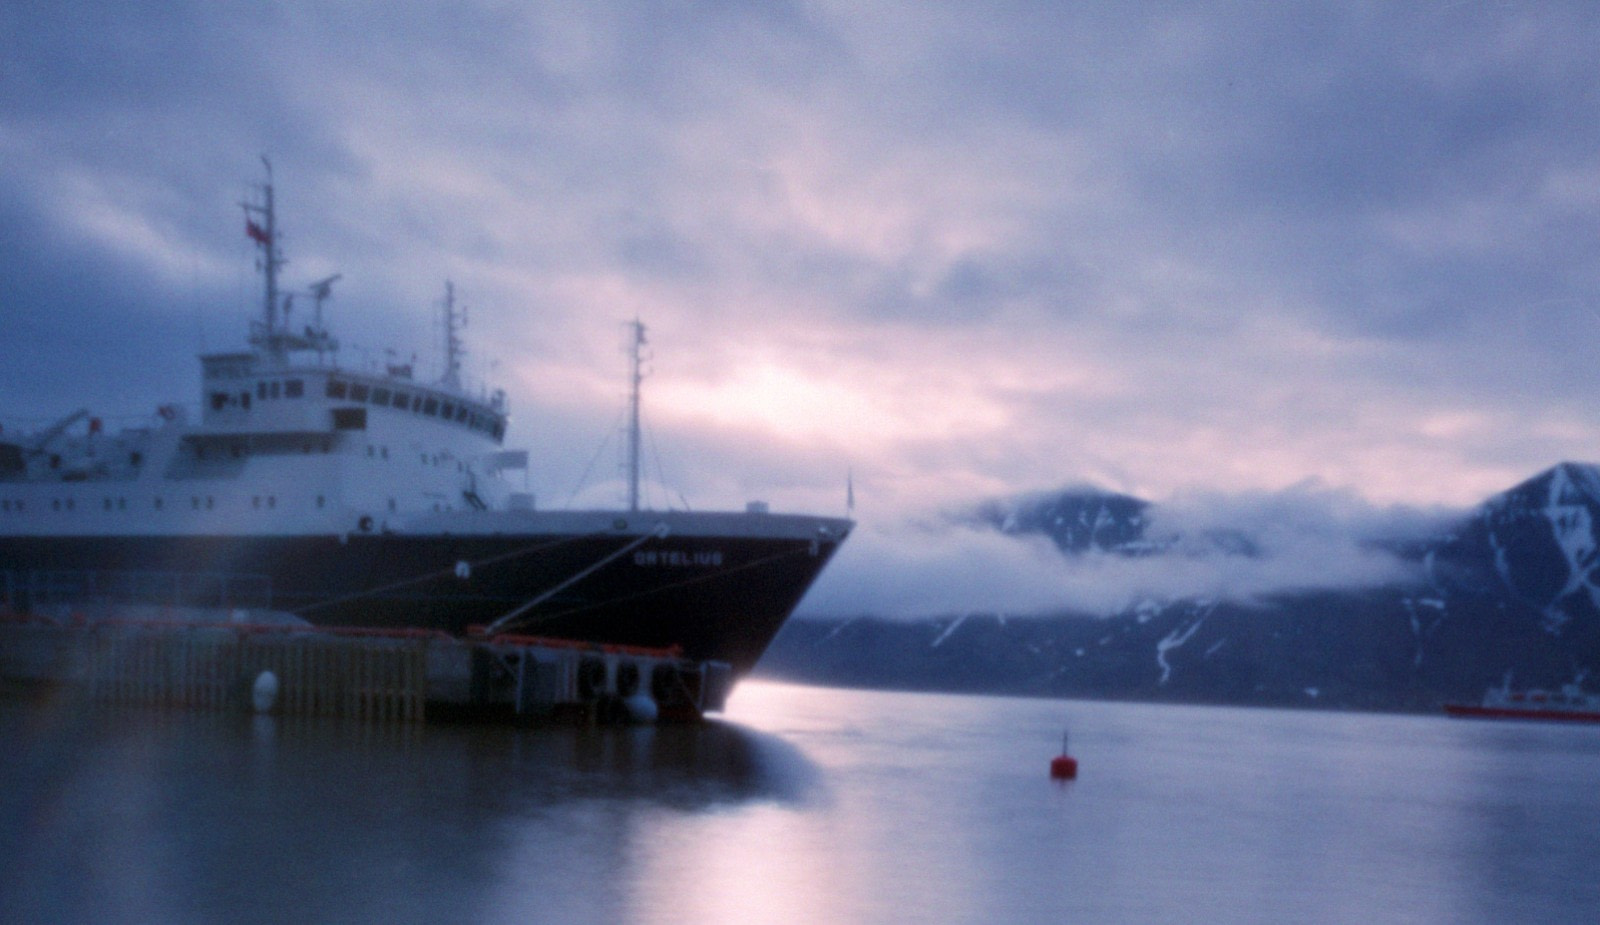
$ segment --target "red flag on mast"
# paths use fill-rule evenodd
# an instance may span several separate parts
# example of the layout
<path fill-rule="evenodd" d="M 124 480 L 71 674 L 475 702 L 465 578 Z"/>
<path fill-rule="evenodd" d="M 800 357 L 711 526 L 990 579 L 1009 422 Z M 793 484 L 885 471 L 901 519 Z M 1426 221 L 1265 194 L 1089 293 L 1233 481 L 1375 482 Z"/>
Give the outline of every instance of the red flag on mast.
<path fill-rule="evenodd" d="M 247 218 L 246 227 L 247 236 L 259 243 L 265 245 L 270 243 L 270 235 L 253 221 Z"/>

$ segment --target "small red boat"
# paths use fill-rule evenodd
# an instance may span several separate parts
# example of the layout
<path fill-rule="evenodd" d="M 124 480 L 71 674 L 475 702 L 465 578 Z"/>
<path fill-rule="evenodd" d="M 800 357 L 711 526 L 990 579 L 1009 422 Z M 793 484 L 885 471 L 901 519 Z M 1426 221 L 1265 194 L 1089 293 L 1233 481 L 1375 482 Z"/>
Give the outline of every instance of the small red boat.
<path fill-rule="evenodd" d="M 1449 715 L 1460 717 L 1545 720 L 1600 723 L 1600 694 L 1585 693 L 1580 687 L 1581 675 L 1578 683 L 1566 684 L 1557 692 L 1532 689 L 1525 691 L 1512 691 L 1509 684 L 1487 691 L 1481 704 L 1446 703 L 1444 708 Z"/>

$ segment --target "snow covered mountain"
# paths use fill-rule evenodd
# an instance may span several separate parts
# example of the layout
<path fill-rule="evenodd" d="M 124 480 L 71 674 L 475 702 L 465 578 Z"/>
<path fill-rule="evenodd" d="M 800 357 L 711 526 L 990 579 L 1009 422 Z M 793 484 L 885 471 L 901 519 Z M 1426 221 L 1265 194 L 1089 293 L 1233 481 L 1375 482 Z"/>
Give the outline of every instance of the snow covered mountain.
<path fill-rule="evenodd" d="M 931 614 L 921 620 L 852 619 L 791 621 L 760 665 L 770 675 L 847 685 L 1240 703 L 1316 705 L 1382 709 L 1432 709 L 1445 699 L 1475 699 L 1509 673 L 1516 685 L 1552 687 L 1582 675 L 1600 677 L 1600 468 L 1565 462 L 1489 499 L 1462 517 L 1421 536 L 1395 541 L 1390 552 L 1412 565 L 1405 580 L 1321 590 L 1291 590 L 1239 600 L 1200 597 L 1138 601 L 1111 616 L 1067 613 L 1023 617 L 993 613 Z M 1069 557 L 1102 553 L 1160 560 L 1180 547 L 1194 548 L 1193 538 L 1150 534 L 1160 519 L 1152 504 L 1127 496 L 1078 489 L 979 504 L 973 519 L 1009 535 L 1044 533 Z M 1218 556 L 1255 557 L 1263 551 L 1251 528 L 1213 530 L 1202 543 Z"/>
<path fill-rule="evenodd" d="M 1089 487 L 1050 493 L 1036 493 L 1015 498 L 990 500 L 980 503 L 967 519 L 990 526 L 1008 535 L 1037 533 L 1048 535 L 1064 553 L 1104 552 L 1139 553 L 1147 550 L 1146 513 L 1151 503 L 1127 495 L 1104 492 Z"/>

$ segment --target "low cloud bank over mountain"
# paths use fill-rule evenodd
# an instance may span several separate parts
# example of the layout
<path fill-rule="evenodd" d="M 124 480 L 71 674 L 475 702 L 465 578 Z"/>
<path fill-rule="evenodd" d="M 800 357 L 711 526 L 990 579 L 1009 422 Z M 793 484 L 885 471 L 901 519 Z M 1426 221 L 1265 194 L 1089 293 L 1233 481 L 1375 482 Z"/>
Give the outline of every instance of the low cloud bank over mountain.
<path fill-rule="evenodd" d="M 1243 495 L 1189 494 L 1159 505 L 1088 487 L 995 500 L 899 524 L 863 524 L 804 604 L 804 614 L 926 616 L 978 611 L 1017 615 L 1071 613 L 1109 615 L 1146 601 L 1191 598 L 1244 602 L 1292 591 L 1362 587 L 1421 581 L 1421 562 L 1407 551 L 1443 534 L 1465 513 L 1376 507 L 1350 494 L 1304 485 L 1273 493 Z"/>
<path fill-rule="evenodd" d="M 1073 696 L 1378 709 L 1435 710 L 1446 700 L 1476 700 L 1488 687 L 1553 688 L 1600 675 L 1600 467 L 1564 462 L 1462 512 L 1381 509 L 1310 486 L 1264 496 L 1192 496 L 1157 506 L 1128 496 L 1073 490 L 986 503 L 917 531 L 870 531 L 862 552 L 812 604 L 839 601 L 837 616 L 791 621 L 763 660 L 761 670 L 776 676 L 833 684 Z M 916 569 L 899 570 L 907 554 L 917 557 Z"/>

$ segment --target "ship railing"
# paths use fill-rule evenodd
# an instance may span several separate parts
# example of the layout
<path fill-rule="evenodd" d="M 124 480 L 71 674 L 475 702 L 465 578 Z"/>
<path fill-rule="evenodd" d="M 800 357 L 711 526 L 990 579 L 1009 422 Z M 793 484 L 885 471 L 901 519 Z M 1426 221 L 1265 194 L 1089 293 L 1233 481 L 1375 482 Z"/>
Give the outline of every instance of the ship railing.
<path fill-rule="evenodd" d="M 243 573 L 135 570 L 92 570 L 44 569 L 36 570 L 4 570 L 4 602 L 12 611 L 25 612 L 38 608 L 133 605 L 233 609 L 267 609 L 271 607 L 272 589 L 270 576 Z"/>

